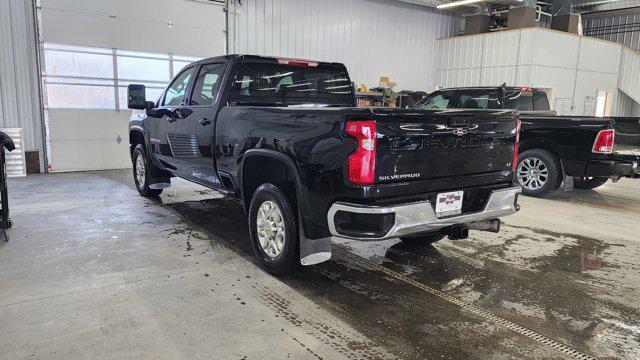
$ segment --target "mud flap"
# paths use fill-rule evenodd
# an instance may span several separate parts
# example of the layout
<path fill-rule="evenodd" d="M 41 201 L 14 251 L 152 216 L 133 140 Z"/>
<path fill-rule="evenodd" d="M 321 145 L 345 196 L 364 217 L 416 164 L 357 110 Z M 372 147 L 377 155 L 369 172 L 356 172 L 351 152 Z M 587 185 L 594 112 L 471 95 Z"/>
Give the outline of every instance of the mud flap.
<path fill-rule="evenodd" d="M 574 177 L 569 176 L 565 175 L 564 177 L 563 186 L 563 190 L 566 191 L 570 191 L 574 190 Z"/>
<path fill-rule="evenodd" d="M 328 237 L 319 239 L 310 239 L 306 238 L 303 226 L 303 221 L 299 221 L 299 237 L 300 259 L 301 265 L 306 266 L 315 265 L 321 263 L 330 259 L 332 255 L 331 242 L 332 237 Z M 301 211 L 298 211 L 298 219 L 302 219 Z"/>
<path fill-rule="evenodd" d="M 170 177 L 158 176 L 155 175 L 157 174 L 149 174 L 149 188 L 152 189 L 162 189 L 170 187 L 171 185 Z"/>

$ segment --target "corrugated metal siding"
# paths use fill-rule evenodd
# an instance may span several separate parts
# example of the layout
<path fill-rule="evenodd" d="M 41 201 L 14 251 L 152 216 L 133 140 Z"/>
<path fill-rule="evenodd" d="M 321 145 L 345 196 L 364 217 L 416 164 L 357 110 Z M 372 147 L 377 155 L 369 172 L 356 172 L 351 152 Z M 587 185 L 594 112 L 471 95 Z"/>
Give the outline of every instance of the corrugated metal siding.
<path fill-rule="evenodd" d="M 23 143 L 25 150 L 38 150 L 42 148 L 41 114 L 36 59 L 36 46 L 32 2 L 25 0 L 1 0 L 0 5 L 0 128 L 22 128 Z"/>
<path fill-rule="evenodd" d="M 481 35 L 465 36 L 441 40 L 439 46 L 440 52 L 436 80 L 437 85 L 447 87 L 470 86 L 497 86 L 505 82 L 509 85 L 522 86 L 533 86 L 553 89 L 554 103 L 563 103 L 563 114 L 585 115 L 585 99 L 595 98 L 598 91 L 607 91 L 613 94 L 614 113 L 617 109 L 626 114 L 634 112 L 616 99 L 620 89 L 626 91 L 628 95 L 638 100 L 634 94 L 640 93 L 640 55 L 618 44 L 587 37 L 582 37 L 539 28 L 530 28 Z"/>
<path fill-rule="evenodd" d="M 347 66 L 353 81 L 357 84 L 363 83 L 370 87 L 378 85 L 380 76 L 387 76 L 398 85 L 396 89 L 422 90 L 434 84 L 438 44 L 436 39 L 454 35 L 458 16 L 426 7 L 389 0 L 337 0 L 315 1 L 283 0 L 246 0 L 237 9 L 235 33 L 235 52 L 253 54 L 302 58 L 341 62 Z"/>
<path fill-rule="evenodd" d="M 583 15 L 583 27 L 585 35 L 591 36 L 606 40 L 622 43 L 636 50 L 640 50 L 640 7 L 636 8 L 616 11 L 610 11 L 588 14 Z"/>
<path fill-rule="evenodd" d="M 622 58 L 620 68 L 621 78 L 620 76 L 619 88 L 636 101 L 640 103 L 640 55 L 639 53 L 628 48 L 624 47 L 622 50 Z"/>

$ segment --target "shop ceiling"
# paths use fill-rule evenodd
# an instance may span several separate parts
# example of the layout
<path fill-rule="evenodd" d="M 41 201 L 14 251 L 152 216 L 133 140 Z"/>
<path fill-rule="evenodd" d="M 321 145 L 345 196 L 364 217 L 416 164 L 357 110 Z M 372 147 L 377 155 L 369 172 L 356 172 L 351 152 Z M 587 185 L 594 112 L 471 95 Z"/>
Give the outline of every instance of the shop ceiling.
<path fill-rule="evenodd" d="M 477 11 L 475 9 L 479 4 L 483 4 L 491 8 L 495 7 L 499 8 L 511 6 L 521 6 L 531 2 L 547 5 L 551 5 L 554 0 L 545 0 L 541 1 L 529 0 L 486 0 L 488 1 L 467 0 L 397 0 L 402 2 L 415 4 L 432 7 L 441 7 L 449 4 L 462 3 L 458 6 L 450 7 L 446 9 L 464 13 Z M 640 7 L 640 0 L 555 0 L 571 3 L 572 12 L 577 13 L 583 13 L 616 10 L 636 7 Z"/>

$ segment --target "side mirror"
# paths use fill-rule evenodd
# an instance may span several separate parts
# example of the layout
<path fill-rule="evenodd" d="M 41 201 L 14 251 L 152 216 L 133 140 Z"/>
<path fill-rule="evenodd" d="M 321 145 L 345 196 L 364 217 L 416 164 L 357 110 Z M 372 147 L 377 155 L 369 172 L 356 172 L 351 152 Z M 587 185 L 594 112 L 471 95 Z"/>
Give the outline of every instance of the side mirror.
<path fill-rule="evenodd" d="M 406 104 L 405 109 L 413 109 L 413 105 L 407 105 Z"/>
<path fill-rule="evenodd" d="M 153 108 L 155 104 L 152 102 L 146 100 L 146 90 L 144 85 L 136 84 L 130 84 L 127 89 L 128 109 L 135 109 L 144 110 Z"/>

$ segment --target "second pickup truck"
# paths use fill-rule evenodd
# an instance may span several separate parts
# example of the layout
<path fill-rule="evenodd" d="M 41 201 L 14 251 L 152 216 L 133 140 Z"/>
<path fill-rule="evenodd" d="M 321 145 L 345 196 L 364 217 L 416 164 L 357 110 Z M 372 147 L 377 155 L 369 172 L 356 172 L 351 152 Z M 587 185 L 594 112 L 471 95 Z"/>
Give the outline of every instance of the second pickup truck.
<path fill-rule="evenodd" d="M 129 85 L 128 107 L 145 111 L 133 115 L 130 124 L 130 139 L 134 178 L 137 189 L 143 196 L 156 196 L 177 176 L 241 199 L 248 216 L 251 244 L 258 262 L 267 270 L 276 274 L 292 273 L 301 265 L 317 264 L 330 258 L 332 237 L 369 241 L 398 237 L 405 241 L 427 244 L 443 237 L 466 238 L 470 229 L 498 232 L 501 217 L 515 213 L 520 186 L 514 186 L 514 152 L 517 147 L 519 121 L 512 110 L 452 110 L 447 111 L 355 108 L 354 88 L 343 64 L 279 58 L 231 55 L 207 59 L 191 64 L 180 71 L 156 102 L 146 101 L 144 85 Z"/>
<path fill-rule="evenodd" d="M 517 178 L 523 189 L 523 194 L 542 198 L 559 187 L 565 181 L 565 189 L 571 189 L 571 182 L 578 189 L 593 189 L 604 184 L 610 179 L 617 182 L 621 177 L 640 178 L 640 118 L 633 117 L 558 116 L 550 109 L 547 94 L 543 89 L 526 87 L 478 87 L 448 88 L 436 91 L 414 105 L 414 109 L 467 109 L 513 109 L 519 111 L 522 124 L 519 146 L 519 156 L 517 168 Z"/>

